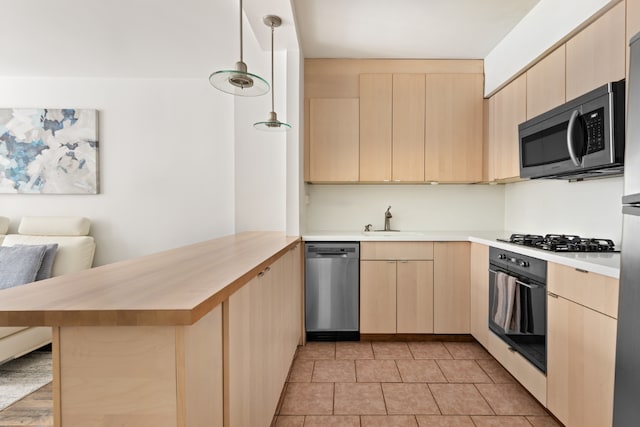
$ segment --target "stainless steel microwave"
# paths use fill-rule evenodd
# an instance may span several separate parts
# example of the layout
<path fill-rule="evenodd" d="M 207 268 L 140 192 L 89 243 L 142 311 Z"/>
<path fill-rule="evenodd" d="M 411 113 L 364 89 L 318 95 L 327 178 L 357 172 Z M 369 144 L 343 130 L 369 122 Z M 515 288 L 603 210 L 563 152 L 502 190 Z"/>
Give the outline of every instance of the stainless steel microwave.
<path fill-rule="evenodd" d="M 622 175 L 624 166 L 624 154 L 625 80 L 606 84 L 590 92 L 529 120 L 519 125 L 520 167 L 520 178 L 549 178 L 576 180 L 588 178 Z"/>

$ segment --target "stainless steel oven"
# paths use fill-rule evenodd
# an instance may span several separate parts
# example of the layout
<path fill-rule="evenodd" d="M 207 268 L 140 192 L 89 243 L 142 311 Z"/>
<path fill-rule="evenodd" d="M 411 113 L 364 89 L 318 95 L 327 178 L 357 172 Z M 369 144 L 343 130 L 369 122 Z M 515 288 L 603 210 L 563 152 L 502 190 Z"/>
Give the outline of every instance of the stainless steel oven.
<path fill-rule="evenodd" d="M 526 256 L 491 246 L 489 256 L 489 317 L 488 321 L 490 330 L 509 345 L 512 350 L 518 352 L 540 370 L 546 373 L 546 261 Z"/>

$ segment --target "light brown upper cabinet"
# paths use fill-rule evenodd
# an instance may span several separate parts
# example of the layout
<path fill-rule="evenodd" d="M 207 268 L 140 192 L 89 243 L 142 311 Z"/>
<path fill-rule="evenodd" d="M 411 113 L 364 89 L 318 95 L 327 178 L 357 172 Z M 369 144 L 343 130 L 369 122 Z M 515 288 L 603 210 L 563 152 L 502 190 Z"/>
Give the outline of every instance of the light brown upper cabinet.
<path fill-rule="evenodd" d="M 606 83 L 619 80 L 625 77 L 625 57 L 626 53 L 625 32 L 625 2 L 621 2 L 601 17 L 568 41 L 566 45 L 566 99 L 571 100 Z"/>
<path fill-rule="evenodd" d="M 562 45 L 547 56 L 537 63 L 526 72 L 526 85 L 527 89 L 526 98 L 526 111 L 527 119 L 537 116 L 551 109 L 564 103 L 566 99 L 565 88 L 565 45 Z"/>
<path fill-rule="evenodd" d="M 310 99 L 309 105 L 310 113 L 309 126 L 309 163 L 310 167 L 309 180 L 317 182 L 357 182 L 359 177 L 359 99 L 325 98 Z"/>
<path fill-rule="evenodd" d="M 493 127 L 492 138 L 490 142 L 491 170 L 492 175 L 488 176 L 492 180 L 514 180 L 519 179 L 519 148 L 518 125 L 526 120 L 526 74 L 522 74 L 492 97 Z"/>
<path fill-rule="evenodd" d="M 629 48 L 628 44 L 631 38 L 636 34 L 640 32 L 640 0 L 626 0 L 626 39 L 625 43 L 626 47 L 626 59 L 627 79 L 628 77 L 629 55 Z"/>
<path fill-rule="evenodd" d="M 363 182 L 381 182 L 390 181 L 392 169 L 392 103 L 393 83 L 391 74 L 360 74 L 360 150 L 359 155 L 360 161 L 359 180 Z"/>
<path fill-rule="evenodd" d="M 393 74 L 393 166 L 392 173 L 394 182 L 422 182 L 425 178 L 425 165 L 424 161 L 425 145 L 425 74 Z"/>
<path fill-rule="evenodd" d="M 478 74 L 428 74 L 426 78 L 426 125 L 425 148 L 425 180 L 445 182 L 482 182 L 483 164 L 483 76 Z"/>

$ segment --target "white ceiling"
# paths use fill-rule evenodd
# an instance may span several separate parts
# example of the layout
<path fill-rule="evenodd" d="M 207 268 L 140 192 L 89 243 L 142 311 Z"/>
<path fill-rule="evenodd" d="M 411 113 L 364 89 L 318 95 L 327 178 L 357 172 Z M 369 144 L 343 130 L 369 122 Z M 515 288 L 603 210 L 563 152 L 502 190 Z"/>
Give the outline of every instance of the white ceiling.
<path fill-rule="evenodd" d="M 503 37 L 537 4 L 540 0 L 292 0 L 298 32 L 301 40 L 301 49 L 305 58 L 484 58 Z"/>

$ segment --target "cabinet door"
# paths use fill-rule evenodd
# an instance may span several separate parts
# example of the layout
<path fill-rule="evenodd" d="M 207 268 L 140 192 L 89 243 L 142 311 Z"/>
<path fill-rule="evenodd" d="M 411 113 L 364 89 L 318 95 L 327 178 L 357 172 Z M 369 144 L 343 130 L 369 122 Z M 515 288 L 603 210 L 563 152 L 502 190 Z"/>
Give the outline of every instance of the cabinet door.
<path fill-rule="evenodd" d="M 565 45 L 562 45 L 537 63 L 526 72 L 526 84 L 527 88 L 526 99 L 527 109 L 526 107 L 527 119 L 537 116 L 565 102 Z"/>
<path fill-rule="evenodd" d="M 359 180 L 365 182 L 377 182 L 390 181 L 391 177 L 392 125 L 392 74 L 360 74 L 360 165 Z"/>
<path fill-rule="evenodd" d="M 494 116 L 493 121 L 494 128 L 493 137 L 490 146 L 490 154 L 493 158 L 493 180 L 514 180 L 519 179 L 519 148 L 518 125 L 526 120 L 526 74 L 523 74 L 494 95 L 495 100 L 493 107 Z"/>
<path fill-rule="evenodd" d="M 626 52 L 625 31 L 625 2 L 621 2 L 608 12 L 568 41 L 566 45 L 566 99 L 570 100 L 608 82 L 616 81 L 625 77 L 625 56 Z"/>
<path fill-rule="evenodd" d="M 547 407 L 560 421 L 569 426 L 599 427 L 612 425 L 613 407 L 613 392 L 615 365 L 616 321 L 612 318 L 560 297 L 554 297 L 550 295 L 547 300 L 548 311 L 547 362 Z"/>
<path fill-rule="evenodd" d="M 386 333 L 396 333 L 396 261 L 361 261 L 360 274 L 360 332 L 365 334 Z"/>
<path fill-rule="evenodd" d="M 359 99 L 310 99 L 309 159 L 310 167 L 309 180 L 317 182 L 354 182 L 358 180 L 359 172 Z"/>
<path fill-rule="evenodd" d="M 470 327 L 470 248 L 468 242 L 435 242 L 434 247 L 434 333 L 445 334 L 469 333 Z"/>
<path fill-rule="evenodd" d="M 477 182 L 482 180 L 483 150 L 483 76 L 479 74 L 431 74 L 426 76 L 426 125 L 425 148 L 425 180 L 447 182 Z"/>
<path fill-rule="evenodd" d="M 629 48 L 628 44 L 631 38 L 636 34 L 640 32 L 640 0 L 626 0 L 626 42 L 625 40 L 626 48 L 626 73 L 627 80 L 629 76 L 628 74 L 629 62 Z"/>
<path fill-rule="evenodd" d="M 397 333 L 433 333 L 433 261 L 397 261 Z"/>
<path fill-rule="evenodd" d="M 489 330 L 488 327 L 489 297 L 488 299 L 489 285 L 489 275 L 488 271 L 489 253 L 489 247 L 476 243 L 471 243 L 470 254 L 470 300 L 472 303 L 470 306 L 470 332 L 485 348 L 489 348 L 488 337 Z"/>
<path fill-rule="evenodd" d="M 393 74 L 393 181 L 399 182 L 403 181 L 414 182 L 420 182 L 424 181 L 425 166 L 424 162 L 425 138 L 425 74 Z"/>

